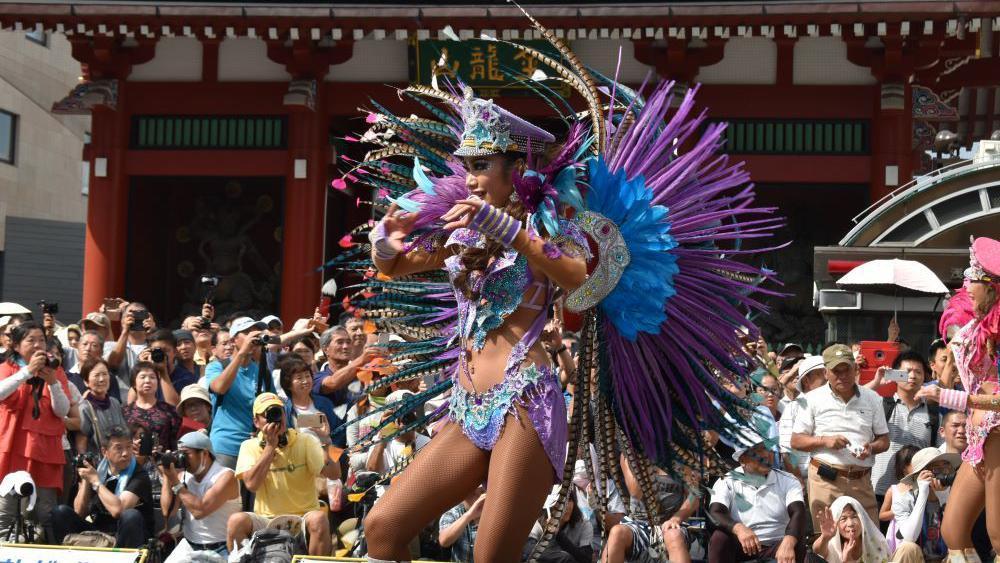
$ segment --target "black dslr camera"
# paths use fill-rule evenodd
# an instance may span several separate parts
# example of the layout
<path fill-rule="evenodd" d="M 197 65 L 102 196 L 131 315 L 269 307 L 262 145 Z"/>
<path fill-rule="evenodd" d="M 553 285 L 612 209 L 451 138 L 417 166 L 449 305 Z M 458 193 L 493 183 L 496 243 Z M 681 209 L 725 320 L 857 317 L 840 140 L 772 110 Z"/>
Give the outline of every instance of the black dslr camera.
<path fill-rule="evenodd" d="M 949 471 L 940 473 L 934 475 L 943 487 L 951 487 L 956 477 L 956 471 Z"/>
<path fill-rule="evenodd" d="M 184 452 L 176 451 L 168 451 L 160 454 L 154 454 L 154 459 L 158 465 L 161 465 L 165 467 L 174 467 L 180 470 L 188 470 L 188 457 Z"/>
<path fill-rule="evenodd" d="M 279 423 L 283 420 L 285 416 L 285 412 L 283 408 L 278 406 L 271 406 L 266 409 L 264 414 L 265 418 L 268 423 Z"/>
<path fill-rule="evenodd" d="M 59 304 L 55 302 L 46 302 L 45 300 L 41 300 L 37 303 L 40 307 L 43 314 L 49 314 L 54 316 L 58 314 L 59 310 Z"/>
<path fill-rule="evenodd" d="M 144 328 L 143 323 L 149 316 L 149 312 L 145 310 L 132 311 L 133 321 L 129 327 L 130 332 L 141 332 L 145 331 L 145 326 Z"/>
<path fill-rule="evenodd" d="M 279 424 L 285 419 L 285 412 L 282 407 L 274 405 L 267 408 L 264 413 L 264 416 L 267 423 L 272 423 Z M 288 441 L 287 432 L 282 432 L 279 438 L 278 448 L 282 448 L 288 445 Z M 266 442 L 261 432 L 260 446 L 261 448 L 265 447 Z"/>
<path fill-rule="evenodd" d="M 87 452 L 85 453 L 77 454 L 72 461 L 75 468 L 84 468 L 88 464 L 92 467 L 96 468 L 98 465 L 100 460 L 97 454 L 93 452 Z"/>
<path fill-rule="evenodd" d="M 166 355 L 163 349 L 158 348 L 154 348 L 150 350 L 150 358 L 153 363 L 162 363 L 166 360 Z"/>
<path fill-rule="evenodd" d="M 273 335 L 267 334 L 263 334 L 253 339 L 253 344 L 258 345 L 267 345 L 280 344 L 280 336 Z"/>

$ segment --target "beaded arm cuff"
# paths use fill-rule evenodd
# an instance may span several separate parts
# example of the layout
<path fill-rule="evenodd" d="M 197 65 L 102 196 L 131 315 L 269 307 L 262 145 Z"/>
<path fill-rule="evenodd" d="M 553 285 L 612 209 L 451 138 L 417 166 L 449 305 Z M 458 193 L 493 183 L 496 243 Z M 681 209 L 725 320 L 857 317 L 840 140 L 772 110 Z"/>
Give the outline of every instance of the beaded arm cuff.
<path fill-rule="evenodd" d="M 968 392 L 951 389 L 941 389 L 939 399 L 939 406 L 952 410 L 960 411 L 964 412 L 967 408 L 968 398 Z"/>
<path fill-rule="evenodd" d="M 388 239 L 385 229 L 384 223 L 379 221 L 369 234 L 369 239 L 374 250 L 374 258 L 384 261 L 389 261 L 394 259 L 398 254 L 398 250 L 392 247 Z"/>
<path fill-rule="evenodd" d="M 473 218 L 469 226 L 470 229 L 477 231 L 509 248 L 512 244 L 518 232 L 522 227 L 521 221 L 515 219 L 502 210 L 496 208 L 485 202 Z"/>

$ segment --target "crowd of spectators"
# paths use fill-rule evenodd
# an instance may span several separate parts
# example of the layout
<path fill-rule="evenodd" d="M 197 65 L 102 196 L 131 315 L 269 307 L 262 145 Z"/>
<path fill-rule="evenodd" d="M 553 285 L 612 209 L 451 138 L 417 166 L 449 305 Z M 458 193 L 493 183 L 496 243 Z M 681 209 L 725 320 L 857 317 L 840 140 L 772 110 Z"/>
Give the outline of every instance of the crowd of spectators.
<path fill-rule="evenodd" d="M 382 442 L 369 435 L 384 420 L 378 410 L 427 388 L 424 379 L 400 381 L 376 390 L 365 385 L 389 370 L 380 350 L 397 335 L 375 333 L 360 320 L 348 315 L 331 326 L 319 313 L 288 328 L 275 316 L 216 319 L 211 304 L 170 331 L 143 304 L 110 298 L 104 307 L 67 326 L 47 312 L 39 323 L 18 315 L 0 319 L 0 469 L 9 476 L 30 476 L 36 490 L 30 515 L 43 542 L 59 544 L 100 532 L 117 547 L 138 547 L 157 537 L 173 562 L 186 561 L 195 550 L 229 554 L 259 530 L 274 526 L 294 531 L 310 554 L 364 556 L 362 518 L 391 483 L 390 477 L 427 444 L 436 427 L 411 429 Z M 935 561 L 947 554 L 939 536 L 941 516 L 965 443 L 965 416 L 917 398 L 917 391 L 948 369 L 948 348 L 936 341 L 926 358 L 912 349 L 899 355 L 892 366 L 908 375 L 888 397 L 877 394 L 887 368 L 876 369 L 873 381 L 859 385 L 859 368 L 867 361 L 856 348 L 835 342 L 813 357 L 793 343 L 771 353 L 763 342 L 748 344 L 757 361 L 746 378 L 726 380 L 725 387 L 751 405 L 752 438 L 732 440 L 708 432 L 707 438 L 725 462 L 708 476 L 653 471 L 646 476 L 655 491 L 656 510 L 647 510 L 635 468 L 621 455 L 624 491 L 610 478 L 591 483 L 585 462 L 578 460 L 568 501 L 555 534 L 540 552 L 540 562 L 744 561 L 769 559 L 784 563 L 816 557 L 831 561 Z M 413 558 L 472 561 L 478 520 L 488 491 L 485 483 L 429 527 L 411 547 Z M 570 401 L 577 350 L 576 336 L 552 320 L 541 338 L 559 372 Z M 27 508 L 28 501 L 12 493 L 0 496 L 0 534 Z M 526 557 L 539 541 L 560 492 L 556 486 L 524 548 Z M 417 419 L 415 413 L 382 431 L 384 435 Z"/>

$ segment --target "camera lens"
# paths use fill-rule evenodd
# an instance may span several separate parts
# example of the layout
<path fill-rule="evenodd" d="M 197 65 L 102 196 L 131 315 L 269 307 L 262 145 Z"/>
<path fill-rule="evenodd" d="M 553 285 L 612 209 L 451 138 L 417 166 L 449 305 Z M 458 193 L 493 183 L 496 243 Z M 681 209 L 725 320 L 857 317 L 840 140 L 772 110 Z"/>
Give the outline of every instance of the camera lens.
<path fill-rule="evenodd" d="M 156 348 L 151 350 L 150 355 L 151 360 L 155 363 L 162 363 L 165 359 L 165 353 L 162 349 Z"/>
<path fill-rule="evenodd" d="M 284 411 L 281 407 L 273 406 L 268 408 L 265 412 L 265 418 L 268 423 L 279 423 L 283 420 L 284 416 Z"/>

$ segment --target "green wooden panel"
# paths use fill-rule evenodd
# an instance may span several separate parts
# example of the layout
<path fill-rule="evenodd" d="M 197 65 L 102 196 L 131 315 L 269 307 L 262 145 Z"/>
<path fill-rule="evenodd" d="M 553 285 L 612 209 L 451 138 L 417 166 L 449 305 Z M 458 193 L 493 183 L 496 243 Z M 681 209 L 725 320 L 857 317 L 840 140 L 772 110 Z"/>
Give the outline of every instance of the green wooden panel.
<path fill-rule="evenodd" d="M 833 120 L 813 121 L 798 119 L 730 119 L 724 134 L 724 152 L 738 154 L 837 155 L 861 155 L 870 154 L 869 129 L 867 122 L 862 120 Z"/>
<path fill-rule="evenodd" d="M 242 147 L 247 146 L 246 127 L 246 120 L 236 120 L 237 128 L 237 146 Z"/>

